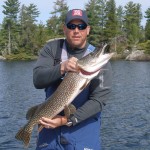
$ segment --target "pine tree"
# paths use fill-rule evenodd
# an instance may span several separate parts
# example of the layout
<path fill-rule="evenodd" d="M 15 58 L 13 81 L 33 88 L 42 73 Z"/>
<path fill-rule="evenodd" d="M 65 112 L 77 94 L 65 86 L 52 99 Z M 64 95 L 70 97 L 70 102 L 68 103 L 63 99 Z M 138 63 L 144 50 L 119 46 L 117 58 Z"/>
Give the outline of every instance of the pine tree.
<path fill-rule="evenodd" d="M 144 17 L 147 18 L 145 29 L 145 36 L 146 40 L 150 40 L 150 8 L 148 8 L 145 12 L 146 16 Z"/>
<path fill-rule="evenodd" d="M 125 22 L 124 27 L 125 25 L 126 34 L 128 39 L 128 43 L 131 44 L 135 44 L 139 42 L 140 35 L 140 31 L 141 29 L 140 24 L 142 16 L 141 10 L 141 6 L 140 4 L 136 4 L 131 1 L 132 2 L 127 3 L 125 7 L 125 15 L 124 20 Z"/>
<path fill-rule="evenodd" d="M 36 5 L 32 4 L 31 3 L 28 7 L 24 5 L 22 5 L 19 18 L 20 18 L 20 29 L 21 29 L 19 38 L 18 40 L 21 51 L 29 54 L 34 54 L 35 52 L 33 51 L 37 51 L 37 46 L 35 41 L 35 37 L 37 30 L 37 25 L 34 23 L 37 22 L 36 18 L 38 17 L 40 13 L 39 12 Z"/>
<path fill-rule="evenodd" d="M 108 41 L 114 38 L 117 34 L 117 29 L 118 25 L 116 11 L 116 5 L 114 0 L 109 0 L 108 2 L 107 0 L 106 9 L 106 19 L 105 28 L 105 32 L 104 30 L 106 37 L 107 35 Z"/>
<path fill-rule="evenodd" d="M 100 37 L 100 33 L 99 35 L 100 32 L 99 21 L 97 9 L 97 0 L 90 0 L 88 4 L 86 4 L 85 9 L 86 7 L 86 11 L 89 19 L 89 24 L 91 28 L 90 34 L 88 38 L 90 43 L 94 45 L 97 45 L 99 41 Z"/>
<path fill-rule="evenodd" d="M 47 25 L 49 29 L 49 32 L 52 33 L 52 37 L 55 36 L 60 37 L 58 36 L 62 36 L 64 35 L 63 33 L 62 26 L 64 23 L 65 17 L 68 10 L 68 8 L 66 0 L 56 0 L 54 3 L 54 11 L 51 12 L 52 16 L 47 22 Z"/>
<path fill-rule="evenodd" d="M 15 49 L 16 45 L 17 47 L 15 40 L 16 40 L 16 36 L 15 33 L 17 29 L 17 20 L 20 4 L 18 0 L 8 0 L 4 2 L 6 4 L 4 5 L 3 6 L 4 9 L 3 12 L 5 16 L 4 26 L 3 26 L 4 28 L 7 32 L 6 31 L 7 35 L 7 47 L 5 47 L 6 51 L 5 52 L 6 54 L 10 54 L 12 53 L 12 49 Z"/>
<path fill-rule="evenodd" d="M 124 11 L 122 6 L 119 6 L 117 9 L 117 15 L 116 13 L 117 17 L 118 24 L 117 28 L 118 26 L 117 31 L 117 35 L 121 35 L 124 34 Z"/>
<path fill-rule="evenodd" d="M 88 38 L 90 43 L 96 46 L 97 46 L 101 45 L 99 44 L 105 41 L 104 28 L 105 18 L 105 14 L 106 0 L 90 0 L 85 6 L 89 20 L 89 25 L 91 26 L 91 30 L 90 33 L 89 38 Z"/>
<path fill-rule="evenodd" d="M 34 39 L 32 40 L 33 42 L 33 47 L 34 45 L 33 49 L 34 47 L 33 55 L 38 55 L 39 49 L 41 49 L 44 45 L 48 39 L 47 33 L 47 29 L 45 28 L 45 24 L 44 26 L 41 22 L 38 26 L 37 24 L 35 35 L 34 33 Z"/>

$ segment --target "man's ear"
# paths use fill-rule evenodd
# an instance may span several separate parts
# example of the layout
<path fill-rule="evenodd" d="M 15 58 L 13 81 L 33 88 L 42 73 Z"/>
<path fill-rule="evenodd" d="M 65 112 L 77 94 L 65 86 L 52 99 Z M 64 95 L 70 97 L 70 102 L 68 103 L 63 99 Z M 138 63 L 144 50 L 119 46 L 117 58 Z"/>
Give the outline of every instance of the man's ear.
<path fill-rule="evenodd" d="M 87 26 L 87 35 L 89 35 L 91 27 L 89 26 Z"/>

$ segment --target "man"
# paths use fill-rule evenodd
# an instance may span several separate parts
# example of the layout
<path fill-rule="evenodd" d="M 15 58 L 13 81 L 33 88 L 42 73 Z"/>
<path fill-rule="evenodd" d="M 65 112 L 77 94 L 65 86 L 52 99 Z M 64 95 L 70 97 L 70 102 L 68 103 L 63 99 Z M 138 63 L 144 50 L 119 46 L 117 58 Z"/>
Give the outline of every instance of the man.
<path fill-rule="evenodd" d="M 104 71 L 91 81 L 90 85 L 78 95 L 73 102 L 73 103 L 77 109 L 76 112 L 67 119 L 62 112 L 53 119 L 46 118 L 44 117 L 39 120 L 39 123 L 45 127 L 39 134 L 38 139 L 37 146 L 36 150 L 97 150 L 101 150 L 100 139 L 100 116 L 102 108 L 105 104 L 105 101 L 109 98 L 108 94 L 110 93 L 111 81 L 111 67 L 109 62 L 104 67 Z M 44 88 L 46 92 L 46 97 L 49 97 L 56 89 L 61 82 L 65 74 L 70 71 L 77 72 L 76 64 L 77 60 L 89 53 L 94 47 L 87 42 L 87 37 L 90 31 L 90 27 L 88 23 L 88 19 L 85 11 L 78 9 L 73 9 L 68 12 L 66 16 L 65 23 L 63 29 L 66 39 L 59 39 L 53 40 L 46 44 L 40 52 L 40 54 L 33 72 L 33 78 L 34 84 L 36 88 Z"/>

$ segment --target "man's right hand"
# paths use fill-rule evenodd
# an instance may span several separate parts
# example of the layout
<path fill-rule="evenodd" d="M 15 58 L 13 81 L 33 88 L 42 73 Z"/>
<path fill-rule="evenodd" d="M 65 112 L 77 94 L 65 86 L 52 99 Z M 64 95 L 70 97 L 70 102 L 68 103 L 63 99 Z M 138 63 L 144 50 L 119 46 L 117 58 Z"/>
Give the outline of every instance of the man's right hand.
<path fill-rule="evenodd" d="M 62 75 L 67 72 L 71 71 L 74 72 L 78 72 L 77 63 L 77 61 L 78 59 L 74 57 L 72 57 L 67 60 L 61 63 L 61 73 Z"/>

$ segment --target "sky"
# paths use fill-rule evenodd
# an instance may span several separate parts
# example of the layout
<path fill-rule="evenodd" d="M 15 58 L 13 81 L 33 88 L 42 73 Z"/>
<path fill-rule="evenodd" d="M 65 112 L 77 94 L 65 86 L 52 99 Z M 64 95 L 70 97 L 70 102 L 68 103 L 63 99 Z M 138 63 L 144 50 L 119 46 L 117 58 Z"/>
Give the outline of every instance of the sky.
<path fill-rule="evenodd" d="M 42 22 L 44 25 L 48 19 L 49 19 L 51 15 L 50 14 L 51 11 L 53 11 L 54 2 L 57 0 L 20 0 L 18 1 L 22 4 L 20 5 L 25 4 L 26 6 L 30 6 L 28 5 L 32 3 L 36 5 L 37 5 L 37 7 L 40 12 L 40 14 L 38 18 L 38 22 Z M 150 8 L 150 0 L 115 0 L 117 8 L 120 4 L 122 6 L 126 5 L 129 1 L 133 1 L 135 3 L 140 3 L 141 5 L 143 16 L 145 15 L 145 11 L 149 8 Z M 70 0 L 66 0 L 67 2 L 68 7 L 69 5 L 69 9 L 77 8 L 82 9 L 86 8 L 85 7 L 85 4 L 87 4 L 89 0 L 74 0 L 76 1 Z M 4 14 L 2 13 L 3 9 L 2 5 L 4 5 L 4 1 L 7 1 L 5 0 L 0 0 L 0 22 L 1 24 L 4 17 Z M 141 23 L 144 27 L 145 26 L 146 20 L 147 19 L 143 18 Z"/>

